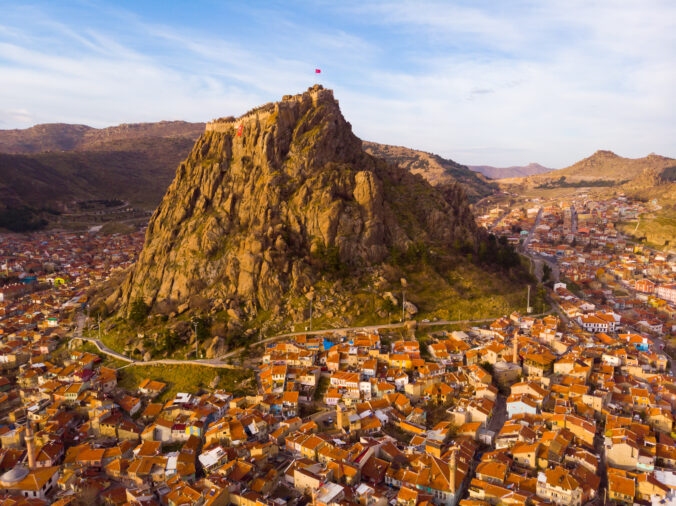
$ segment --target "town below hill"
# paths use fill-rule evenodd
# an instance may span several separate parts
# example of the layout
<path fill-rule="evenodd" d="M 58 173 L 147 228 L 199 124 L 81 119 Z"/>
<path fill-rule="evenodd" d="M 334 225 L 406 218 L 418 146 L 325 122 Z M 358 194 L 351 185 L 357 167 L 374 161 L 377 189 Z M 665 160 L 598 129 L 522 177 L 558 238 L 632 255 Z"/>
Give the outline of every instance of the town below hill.
<path fill-rule="evenodd" d="M 624 235 L 617 226 L 651 212 L 654 205 L 622 195 L 606 198 L 582 192 L 563 198 L 504 201 L 477 217 L 477 224 L 492 234 L 491 244 L 511 243 L 527 258 L 541 284 L 532 288 L 530 307 L 500 315 L 486 314 L 489 322 L 424 326 L 411 319 L 400 327 L 298 332 L 266 342 L 255 336 L 241 351 L 214 346 L 216 329 L 203 320 L 183 321 L 193 355 L 170 365 L 144 365 L 159 348 L 171 354 L 177 345 L 176 334 L 146 335 L 143 321 L 156 317 L 139 310 L 105 323 L 88 303 L 88 288 L 120 275 L 134 263 L 143 243 L 143 231 L 127 234 L 73 233 L 54 231 L 0 235 L 0 498 L 20 504 L 75 504 L 89 498 L 112 504 L 135 502 L 217 504 L 420 504 L 496 504 L 673 503 L 676 456 L 674 433 L 675 384 L 676 266 L 674 255 Z M 121 326 L 132 334 L 137 345 L 124 350 L 135 362 L 123 361 L 80 337 L 112 344 Z M 228 367 L 194 361 L 207 353 Z M 396 297 L 391 306 L 402 309 Z"/>

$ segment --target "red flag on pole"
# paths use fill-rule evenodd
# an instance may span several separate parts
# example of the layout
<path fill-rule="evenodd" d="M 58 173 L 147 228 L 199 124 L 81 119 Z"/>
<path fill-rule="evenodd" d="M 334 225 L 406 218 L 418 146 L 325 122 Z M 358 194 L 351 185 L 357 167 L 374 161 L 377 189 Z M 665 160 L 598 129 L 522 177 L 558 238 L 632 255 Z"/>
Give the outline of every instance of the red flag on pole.
<path fill-rule="evenodd" d="M 239 124 L 237 131 L 237 136 L 240 137 L 241 137 L 243 128 L 243 124 Z"/>
<path fill-rule="evenodd" d="M 321 73 L 321 69 L 317 68 L 315 70 L 316 75 L 317 74 Z"/>

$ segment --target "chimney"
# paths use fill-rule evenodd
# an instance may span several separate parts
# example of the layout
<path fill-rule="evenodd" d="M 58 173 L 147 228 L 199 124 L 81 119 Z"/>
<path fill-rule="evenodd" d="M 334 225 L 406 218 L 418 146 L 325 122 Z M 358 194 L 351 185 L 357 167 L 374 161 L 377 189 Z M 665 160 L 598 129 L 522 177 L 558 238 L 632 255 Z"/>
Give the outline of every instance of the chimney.
<path fill-rule="evenodd" d="M 28 421 L 26 425 L 26 431 L 25 438 L 26 446 L 28 457 L 28 465 L 30 470 L 35 470 L 35 447 L 34 442 L 35 438 L 32 427 L 32 422 Z"/>
<path fill-rule="evenodd" d="M 455 479 L 457 466 L 456 459 L 456 449 L 453 449 L 451 455 L 449 466 L 449 487 L 450 491 L 454 494 L 456 493 L 456 481 Z"/>

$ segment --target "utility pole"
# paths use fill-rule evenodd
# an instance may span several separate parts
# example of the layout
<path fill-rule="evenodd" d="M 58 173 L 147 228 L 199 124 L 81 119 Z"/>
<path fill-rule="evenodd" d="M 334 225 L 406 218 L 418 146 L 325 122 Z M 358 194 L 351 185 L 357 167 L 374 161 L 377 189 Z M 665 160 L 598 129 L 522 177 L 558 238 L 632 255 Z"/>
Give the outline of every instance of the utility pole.
<path fill-rule="evenodd" d="M 405 290 L 402 290 L 402 324 L 405 320 Z"/>
<path fill-rule="evenodd" d="M 313 305 L 314 295 L 312 295 L 310 299 L 310 327 L 309 325 L 310 331 L 312 331 L 313 310 Z"/>
<path fill-rule="evenodd" d="M 101 317 L 102 316 L 98 315 L 98 327 L 99 341 L 101 341 Z"/>
<path fill-rule="evenodd" d="M 193 324 L 195 339 L 195 358 L 197 359 L 199 358 L 198 351 L 198 344 L 197 325 L 197 320 L 193 318 Z"/>
<path fill-rule="evenodd" d="M 529 314 L 532 312 L 530 304 L 530 291 L 531 287 L 532 286 L 528 285 L 527 300 L 527 313 Z"/>

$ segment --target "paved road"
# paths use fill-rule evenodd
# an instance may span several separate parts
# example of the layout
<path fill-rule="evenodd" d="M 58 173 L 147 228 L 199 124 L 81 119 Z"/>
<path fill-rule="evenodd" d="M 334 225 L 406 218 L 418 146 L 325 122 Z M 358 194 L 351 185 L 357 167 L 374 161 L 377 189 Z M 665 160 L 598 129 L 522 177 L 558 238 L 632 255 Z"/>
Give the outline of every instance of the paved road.
<path fill-rule="evenodd" d="M 567 316 L 556 302 L 553 302 L 552 306 L 554 310 L 564 323 L 571 323 L 571 322 L 579 328 L 579 324 L 578 324 L 576 319 L 572 319 Z"/>
<path fill-rule="evenodd" d="M 387 329 L 403 328 L 407 323 L 397 322 L 398 323 L 335 328 L 302 331 L 290 332 L 271 336 L 253 344 L 266 344 L 280 339 L 302 335 L 316 335 L 333 333 L 339 334 L 357 331 L 364 331 L 364 332 Z M 494 321 L 501 316 L 496 316 L 491 318 L 472 320 L 458 320 L 452 321 L 442 320 L 425 322 L 421 321 L 416 322 L 418 327 L 476 323 L 484 323 Z M 238 348 L 221 356 L 221 359 L 235 356 L 242 352 L 244 348 Z"/>
<path fill-rule="evenodd" d="M 238 369 L 242 368 L 230 364 L 225 360 L 241 353 L 246 348 L 240 347 L 214 359 L 183 360 L 177 359 L 165 359 L 146 361 L 136 360 L 111 349 L 98 339 L 81 336 L 85 320 L 85 315 L 79 315 L 78 320 L 78 326 L 72 337 L 94 344 L 102 353 L 128 363 L 125 367 L 132 365 L 146 365 L 177 364 L 198 365 L 210 367 L 220 367 Z M 326 329 L 285 333 L 266 338 L 254 344 L 265 344 L 280 339 L 301 335 L 312 335 L 332 333 L 345 333 L 353 331 L 370 331 L 384 329 L 391 329 L 404 327 L 406 323 L 400 323 Z M 457 320 L 451 321 L 443 320 L 426 322 L 422 321 L 416 322 L 418 327 L 451 325 L 456 324 L 489 323 L 496 320 L 499 316 L 490 318 L 470 320 Z M 543 316 L 553 311 L 548 312 L 533 316 Z"/>
<path fill-rule="evenodd" d="M 522 253 L 530 258 L 534 265 L 534 273 L 539 281 L 542 281 L 544 264 L 546 263 L 551 269 L 550 279 L 557 283 L 560 279 L 560 268 L 557 262 L 549 257 L 526 251 Z"/>
<path fill-rule="evenodd" d="M 534 235 L 536 229 L 540 222 L 543 213 L 543 209 L 544 208 L 540 207 L 534 223 L 527 237 L 521 245 L 521 250 L 526 251 L 528 246 Z"/>
<path fill-rule="evenodd" d="M 654 336 L 656 337 L 649 337 L 650 341 L 651 339 L 654 347 L 656 351 L 661 352 L 667 355 L 671 364 L 671 372 L 672 376 L 676 377 L 676 360 L 672 359 L 665 351 L 667 344 L 661 337 Z"/>
<path fill-rule="evenodd" d="M 489 226 L 489 230 L 493 230 L 502 220 L 509 212 L 511 210 L 507 207 L 504 212 Z"/>
<path fill-rule="evenodd" d="M 316 422 L 320 427 L 331 418 L 335 423 L 336 419 L 336 409 L 324 408 L 318 412 L 311 415 L 307 418 Z"/>
<path fill-rule="evenodd" d="M 132 363 L 136 362 L 136 361 L 126 356 L 111 349 L 104 345 L 101 341 L 97 339 L 84 337 L 80 336 L 76 336 L 75 338 L 92 343 L 103 353 L 105 354 L 126 362 Z"/>
<path fill-rule="evenodd" d="M 366 331 L 364 332 L 386 329 L 392 329 L 405 327 L 406 323 L 398 322 L 398 323 L 336 328 L 323 329 L 306 331 L 291 332 L 268 337 L 254 344 L 266 344 L 282 338 L 292 337 L 302 335 L 314 335 L 334 333 L 338 334 L 357 331 Z M 416 321 L 417 327 L 440 326 L 446 325 L 480 323 L 485 323 L 492 322 L 504 315 L 500 315 L 489 318 L 468 320 L 456 320 L 450 321 L 446 320 L 428 321 Z M 244 348 L 238 348 L 220 357 L 221 359 L 237 355 L 242 352 Z M 543 316 L 552 312 L 550 311 L 534 316 Z"/>
<path fill-rule="evenodd" d="M 94 344 L 102 353 L 128 363 L 120 368 L 123 368 L 132 365 L 146 366 L 155 365 L 197 365 L 203 366 L 236 369 L 240 369 L 242 367 L 234 366 L 220 359 L 199 359 L 195 360 L 185 359 L 162 359 L 146 361 L 133 359 L 111 349 L 97 339 L 78 336 L 79 337 L 73 337 Z"/>
<path fill-rule="evenodd" d="M 506 398 L 503 394 L 498 394 L 492 417 L 487 425 L 487 429 L 496 433 L 496 437 L 504 425 L 508 417 L 506 406 Z"/>

